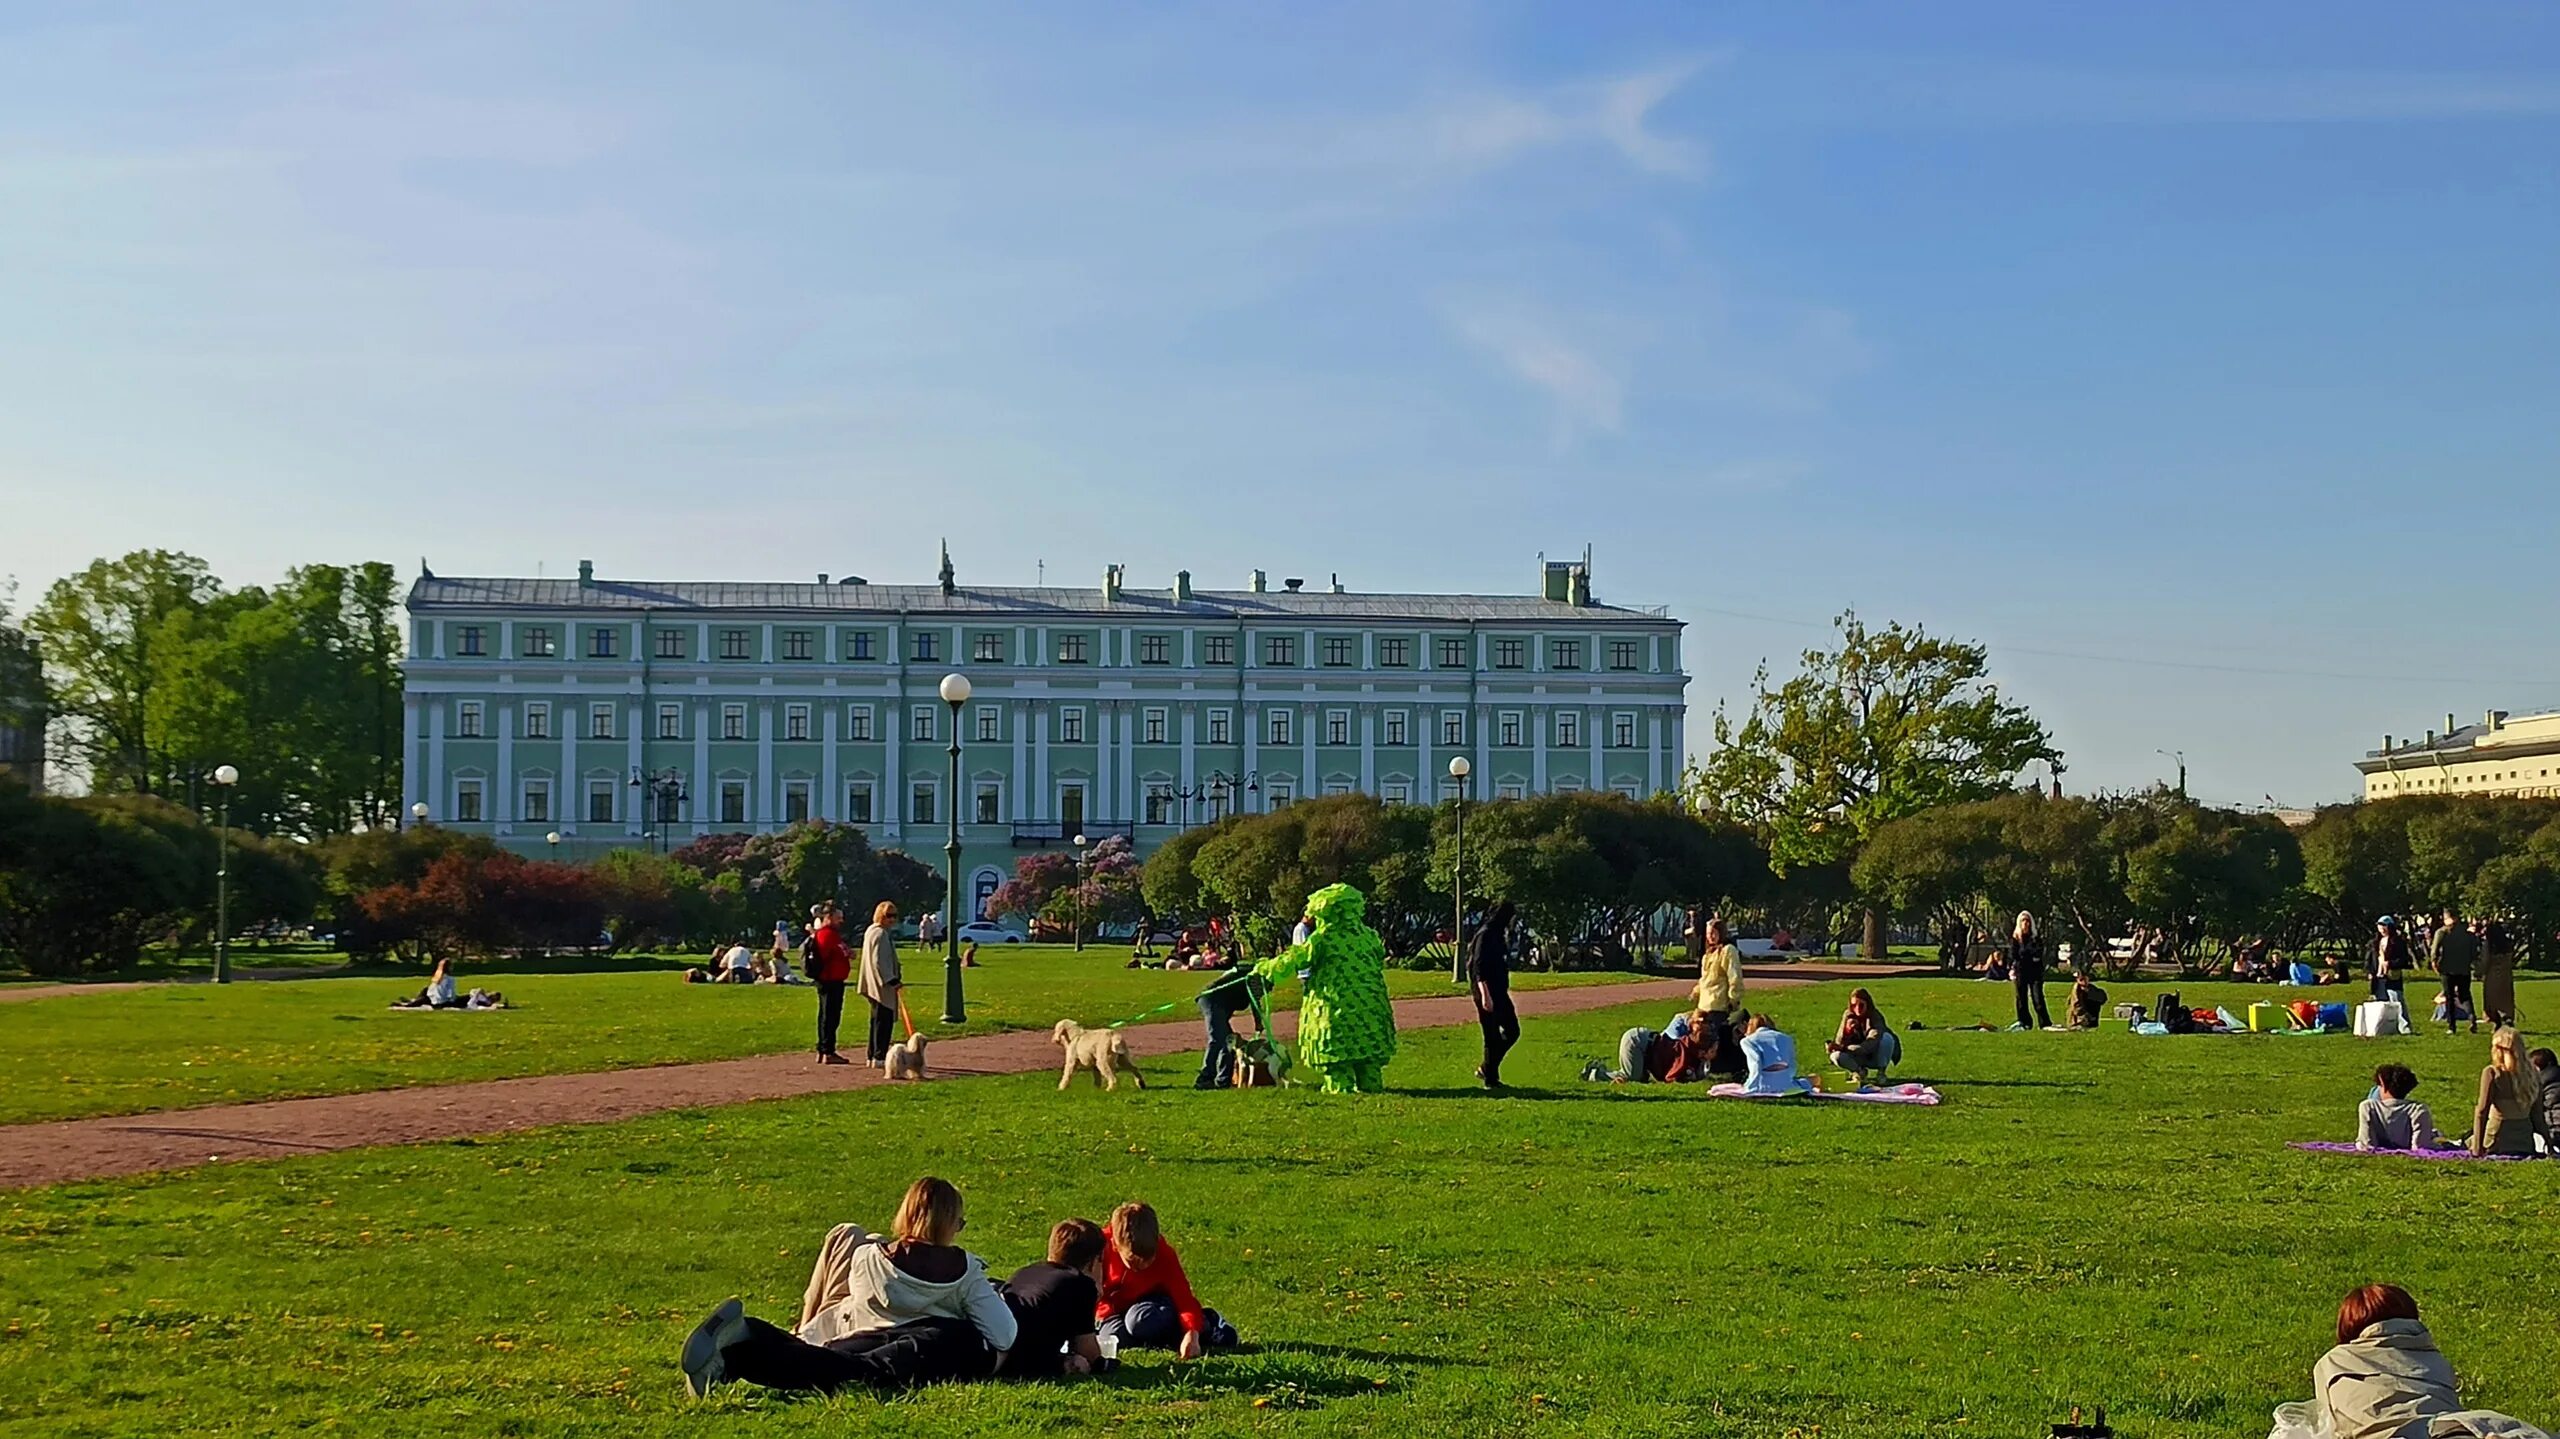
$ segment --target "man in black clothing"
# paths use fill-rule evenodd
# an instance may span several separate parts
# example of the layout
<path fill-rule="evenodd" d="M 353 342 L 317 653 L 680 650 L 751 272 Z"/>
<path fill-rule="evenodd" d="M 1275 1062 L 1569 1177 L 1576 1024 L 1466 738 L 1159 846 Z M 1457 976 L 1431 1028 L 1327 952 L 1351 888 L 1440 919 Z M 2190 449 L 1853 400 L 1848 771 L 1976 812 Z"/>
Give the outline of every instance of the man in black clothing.
<path fill-rule="evenodd" d="M 1018 1322 L 1018 1339 L 1001 1364 L 1000 1373 L 1011 1378 L 1050 1378 L 1088 1374 L 1099 1368 L 1100 1351 L 1096 1333 L 1096 1316 L 1106 1243 L 1103 1228 L 1088 1219 L 1063 1220 L 1052 1229 L 1046 1261 L 1025 1266 L 998 1288 Z"/>
<path fill-rule="evenodd" d="M 1235 1084 L 1239 1052 L 1233 1021 L 1235 1016 L 1250 1009 L 1257 995 L 1268 991 L 1268 984 L 1248 968 L 1240 967 L 1204 990 L 1197 1001 L 1207 1033 L 1207 1047 L 1203 1066 L 1194 1086 L 1200 1089 L 1224 1089 Z"/>
<path fill-rule="evenodd" d="M 2447 908 L 2440 913 L 2440 927 L 2434 937 L 2432 957 L 2444 983 L 2448 1032 L 2456 1032 L 2458 1022 L 2467 1017 L 2475 1034 L 2479 1030 L 2478 1014 L 2473 1001 L 2472 974 L 2480 949 L 2478 937 Z"/>
<path fill-rule="evenodd" d="M 934 1382 L 986 1377 L 997 1360 L 969 1321 L 932 1317 L 838 1337 L 824 1344 L 813 1344 L 771 1323 L 743 1315 L 740 1301 L 732 1298 L 715 1310 L 687 1341 L 684 1363 L 689 1388 L 699 1397 L 717 1382 L 740 1381 L 780 1390 L 813 1390 L 828 1393 L 851 1387 L 891 1390 Z M 707 1366 L 695 1351 L 718 1358 Z"/>
<path fill-rule="evenodd" d="M 2400 930 L 2397 918 L 2385 914 L 2377 922 L 2377 937 L 2369 953 L 2370 994 L 2374 1001 L 2403 1002 L 2407 972 L 2412 964 L 2411 946 Z"/>
<path fill-rule="evenodd" d="M 1520 1026 L 1510 993 L 1510 929 L 1515 916 L 1514 906 L 1507 900 L 1495 905 L 1472 941 L 1469 959 L 1472 993 L 1483 1038 L 1483 1058 L 1476 1075 L 1487 1090 L 1501 1090 L 1500 1063 L 1520 1037 Z"/>

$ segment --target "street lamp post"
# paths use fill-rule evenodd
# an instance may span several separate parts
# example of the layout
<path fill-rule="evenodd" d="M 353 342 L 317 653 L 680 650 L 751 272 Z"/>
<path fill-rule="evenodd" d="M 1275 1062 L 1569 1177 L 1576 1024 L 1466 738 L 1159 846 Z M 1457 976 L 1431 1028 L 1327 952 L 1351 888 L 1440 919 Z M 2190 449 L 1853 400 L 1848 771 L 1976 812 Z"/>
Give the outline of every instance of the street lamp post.
<path fill-rule="evenodd" d="M 227 984 L 229 980 L 227 897 L 228 885 L 228 803 L 231 792 L 238 782 L 239 772 L 233 765 L 223 764 L 213 771 L 212 778 L 219 791 L 219 823 L 217 885 L 217 913 L 214 954 L 216 984 Z"/>
<path fill-rule="evenodd" d="M 549 855 L 553 862 L 557 862 L 563 837 L 559 831 L 553 830 L 546 834 L 545 839 Z"/>
<path fill-rule="evenodd" d="M 945 1007 L 943 1022 L 955 1025 L 965 1023 L 965 996 L 959 954 L 958 922 L 961 886 L 960 869 L 962 851 L 959 816 L 962 748 L 960 738 L 963 706 L 968 702 L 973 688 L 966 676 L 956 673 L 947 674 L 939 684 L 939 695 L 950 708 L 949 774 L 950 778 L 950 801 L 947 808 L 945 944 L 946 950 Z"/>
<path fill-rule="evenodd" d="M 640 792 L 644 847 L 654 835 L 658 852 L 664 853 L 667 846 L 666 830 L 671 817 L 677 816 L 688 798 L 684 776 L 671 767 L 664 770 L 645 775 L 635 767 L 629 786 Z"/>
<path fill-rule="evenodd" d="M 1073 838 L 1075 853 L 1075 887 L 1073 949 L 1080 954 L 1084 948 L 1082 901 L 1082 885 L 1084 881 L 1087 836 L 1079 831 Z"/>
<path fill-rule="evenodd" d="M 1453 861 L 1453 954 L 1452 983 L 1465 983 L 1463 915 L 1464 810 L 1471 764 L 1463 754 L 1450 758 L 1447 771 L 1455 786 L 1455 853 Z"/>
<path fill-rule="evenodd" d="M 410 813 L 416 825 L 421 827 L 425 826 L 430 811 L 427 803 L 422 800 L 413 804 L 410 808 Z"/>
<path fill-rule="evenodd" d="M 2183 800 L 2187 795 L 2187 786 L 2186 763 L 2183 750 L 2172 751 L 2163 749 L 2155 749 L 2155 753 L 2163 757 L 2173 759 L 2177 767 L 2177 793 Z"/>

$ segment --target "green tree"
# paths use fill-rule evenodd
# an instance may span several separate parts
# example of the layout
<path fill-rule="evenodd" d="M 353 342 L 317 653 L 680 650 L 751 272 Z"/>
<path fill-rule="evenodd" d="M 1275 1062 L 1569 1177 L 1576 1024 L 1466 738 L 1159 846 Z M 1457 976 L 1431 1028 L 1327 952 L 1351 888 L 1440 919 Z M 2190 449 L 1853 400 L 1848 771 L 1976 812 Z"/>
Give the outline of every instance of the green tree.
<path fill-rule="evenodd" d="M 58 716 L 64 721 L 64 753 L 86 771 L 96 792 L 169 793 L 177 776 L 169 756 L 151 748 L 149 711 L 156 677 L 155 648 L 170 617 L 201 609 L 221 591 L 201 559 L 171 551 L 147 550 L 93 563 L 80 573 L 55 582 L 28 617 L 27 628 L 41 641 L 53 678 Z"/>
<path fill-rule="evenodd" d="M 2045 728 L 2022 707 L 2003 698 L 1988 678 L 1987 650 L 1979 644 L 1939 638 L 1897 623 L 1872 631 L 1852 612 L 1837 617 L 1835 647 L 1803 652 L 1800 673 L 1772 689 L 1765 664 L 1755 678 L 1752 708 L 1738 725 L 1720 704 L 1714 722 L 1715 750 L 1685 777 L 1684 789 L 1700 809 L 1745 824 L 1764 840 L 1776 872 L 1846 863 L 1881 825 L 1939 806 L 1987 799 L 2014 788 L 2020 771 L 2032 761 L 2059 759 Z M 1881 954 L 1881 926 L 1871 912 L 1866 944 L 1871 955 Z"/>
<path fill-rule="evenodd" d="M 10 616 L 11 589 L 0 586 L 0 766 L 22 758 L 31 759 L 42 753 L 45 734 L 51 723 L 53 704 L 38 645 Z"/>

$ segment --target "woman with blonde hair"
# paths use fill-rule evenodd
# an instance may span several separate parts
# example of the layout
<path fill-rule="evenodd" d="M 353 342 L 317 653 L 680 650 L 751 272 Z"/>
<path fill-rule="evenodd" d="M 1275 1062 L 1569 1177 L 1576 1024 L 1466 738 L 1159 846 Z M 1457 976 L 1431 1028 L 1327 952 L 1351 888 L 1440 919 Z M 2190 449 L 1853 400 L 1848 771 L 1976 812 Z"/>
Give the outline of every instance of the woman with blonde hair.
<path fill-rule="evenodd" d="M 2006 955 L 2015 1001 L 2016 1031 L 2051 1027 L 2044 990 L 2045 948 L 2032 913 L 2022 910 L 2016 916 Z"/>
<path fill-rule="evenodd" d="M 895 928 L 901 915 L 893 902 L 883 900 L 875 906 L 872 922 L 862 941 L 860 991 L 871 1007 L 866 1063 L 873 1068 L 883 1065 L 887 1054 L 896 1042 L 895 1028 L 902 1000 L 903 976 L 895 941 Z"/>
<path fill-rule="evenodd" d="M 1744 1014 L 1744 980 L 1739 949 L 1731 941 L 1724 919 L 1699 912 L 1692 948 L 1700 960 L 1700 977 L 1696 987 L 1694 1008 L 1701 1017 L 1696 1023 L 1702 1032 L 1693 1038 L 1708 1071 L 1739 1078 L 1748 1069 L 1740 1048 L 1738 1026 Z"/>
<path fill-rule="evenodd" d="M 2472 1154 L 2530 1155 L 2534 1153 L 2533 1135 L 2541 1083 L 2536 1069 L 2525 1061 L 2519 1036 L 2512 1027 L 2500 1027 L 2492 1038 L 2489 1064 L 2483 1069 L 2469 1146 Z"/>

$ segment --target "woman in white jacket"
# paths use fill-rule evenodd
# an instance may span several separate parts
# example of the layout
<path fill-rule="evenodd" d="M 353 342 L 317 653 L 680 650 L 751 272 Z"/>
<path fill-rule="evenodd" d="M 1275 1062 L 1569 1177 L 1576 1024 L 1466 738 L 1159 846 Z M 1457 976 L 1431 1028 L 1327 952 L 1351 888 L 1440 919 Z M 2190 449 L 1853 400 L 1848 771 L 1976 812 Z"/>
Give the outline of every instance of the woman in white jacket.
<path fill-rule="evenodd" d="M 729 1378 L 774 1388 L 831 1391 L 854 1384 L 880 1388 L 990 1375 L 1018 1335 L 1017 1320 L 987 1278 L 983 1262 L 955 1243 L 966 1224 L 961 1195 L 949 1182 L 928 1176 L 913 1183 L 899 1206 L 891 1235 L 884 1238 L 847 1223 L 831 1229 L 813 1272 L 796 1334 L 744 1315 L 735 1297 L 715 1309 L 689 1336 L 680 1357 L 690 1391 L 699 1397 Z"/>

